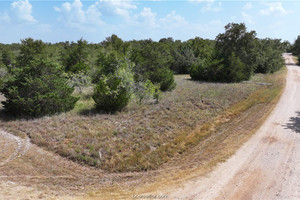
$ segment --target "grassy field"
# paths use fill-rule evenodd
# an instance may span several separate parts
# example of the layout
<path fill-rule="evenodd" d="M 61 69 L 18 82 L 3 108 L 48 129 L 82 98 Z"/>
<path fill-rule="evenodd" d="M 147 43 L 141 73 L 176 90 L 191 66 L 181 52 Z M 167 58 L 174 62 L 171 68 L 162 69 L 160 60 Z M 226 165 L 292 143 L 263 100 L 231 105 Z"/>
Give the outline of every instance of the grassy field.
<path fill-rule="evenodd" d="M 95 114 L 93 110 L 94 105 L 90 95 L 91 89 L 84 93 L 74 109 L 68 113 L 54 116 L 31 120 L 6 120 L 5 115 L 0 122 L 2 128 L 19 136 L 29 136 L 32 142 L 36 144 L 70 159 L 109 171 L 119 172 L 128 171 L 142 171 L 159 168 L 163 164 L 176 158 L 181 154 L 193 148 L 208 138 L 223 125 L 253 106 L 260 104 L 267 104 L 273 101 L 281 91 L 283 84 L 284 70 L 271 75 L 255 75 L 250 82 L 234 84 L 204 83 L 191 81 L 187 75 L 176 76 L 177 87 L 174 91 L 165 93 L 159 104 L 148 103 L 142 106 L 132 102 L 123 112 L 112 115 L 106 114 Z"/>

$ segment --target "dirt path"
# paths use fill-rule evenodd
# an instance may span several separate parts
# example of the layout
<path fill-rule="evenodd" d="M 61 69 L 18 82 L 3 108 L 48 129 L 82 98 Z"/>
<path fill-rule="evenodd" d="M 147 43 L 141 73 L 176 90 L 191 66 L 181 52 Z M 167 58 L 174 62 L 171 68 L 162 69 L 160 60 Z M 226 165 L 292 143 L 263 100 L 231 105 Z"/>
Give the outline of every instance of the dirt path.
<path fill-rule="evenodd" d="M 119 177 L 117 175 L 104 173 L 100 170 L 94 169 L 80 165 L 56 155 L 32 144 L 30 142 L 29 138 L 25 139 L 18 137 L 4 131 L 0 130 L 0 200 L 20 200 L 39 199 L 60 200 L 77 199 L 79 198 L 86 199 L 87 196 L 86 191 L 88 191 L 95 186 L 109 184 Z"/>
<path fill-rule="evenodd" d="M 228 160 L 217 167 L 213 172 L 206 176 L 186 183 L 179 188 L 168 191 L 170 199 L 207 200 L 210 199 L 239 199 L 243 200 L 248 199 L 280 199 L 285 200 L 300 199 L 300 103 L 300 68 L 296 66 L 289 53 L 284 55 L 288 70 L 286 87 L 282 96 L 278 104 L 269 117 L 253 137 L 239 149 L 237 153 Z"/>
<path fill-rule="evenodd" d="M 25 139 L 22 139 L 16 136 L 10 134 L 4 131 L 0 131 L 0 156 L 1 154 L 2 158 L 0 161 L 0 166 L 3 166 L 8 163 L 19 157 L 23 156 L 26 153 L 30 146 L 30 142 L 29 138 Z M 5 159 L 2 159 L 6 156 L 9 156 Z"/>

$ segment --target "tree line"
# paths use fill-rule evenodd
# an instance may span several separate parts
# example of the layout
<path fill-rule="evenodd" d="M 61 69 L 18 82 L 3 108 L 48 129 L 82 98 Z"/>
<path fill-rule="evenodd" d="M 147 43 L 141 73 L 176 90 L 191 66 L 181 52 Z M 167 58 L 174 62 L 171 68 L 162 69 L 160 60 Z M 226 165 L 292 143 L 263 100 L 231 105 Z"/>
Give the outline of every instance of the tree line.
<path fill-rule="evenodd" d="M 291 48 L 291 52 L 294 53 L 292 54 L 298 57 L 298 63 L 300 60 L 300 34 L 295 41 L 295 43 L 291 46 L 290 50 Z"/>
<path fill-rule="evenodd" d="M 93 97 L 97 111 L 114 112 L 122 110 L 134 98 L 139 104 L 151 99 L 157 103 L 160 99 L 162 92 L 173 90 L 176 86 L 173 74 L 190 74 L 193 80 L 220 82 L 237 82 L 248 80 L 255 73 L 273 73 L 283 66 L 283 62 L 281 54 L 289 48 L 289 43 L 276 39 L 257 39 L 255 31 L 247 31 L 245 24 L 231 23 L 225 26 L 225 32 L 218 35 L 215 40 L 206 40 L 198 37 L 183 42 L 179 40 L 175 41 L 171 38 L 163 38 L 157 42 L 150 39 L 137 41 L 124 41 L 116 35 L 112 35 L 100 43 L 96 44 L 89 43 L 85 40 L 81 39 L 76 42 L 45 43 L 40 40 L 29 38 L 22 40 L 20 44 L 14 44 L 8 45 L 0 44 L 1 54 L 0 72 L 1 82 L 1 91 L 7 99 L 2 103 L 6 111 L 11 114 L 37 117 L 56 113 L 65 112 L 73 109 L 78 99 L 72 95 L 75 87 L 84 87 L 88 85 L 94 85 Z"/>

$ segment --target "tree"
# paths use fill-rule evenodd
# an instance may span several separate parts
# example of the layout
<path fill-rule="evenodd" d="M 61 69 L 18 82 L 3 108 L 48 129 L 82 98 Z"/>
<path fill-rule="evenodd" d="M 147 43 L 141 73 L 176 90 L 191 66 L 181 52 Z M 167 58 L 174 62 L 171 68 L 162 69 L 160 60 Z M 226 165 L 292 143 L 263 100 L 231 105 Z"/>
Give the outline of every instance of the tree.
<path fill-rule="evenodd" d="M 206 59 L 208 60 L 203 60 L 194 64 L 191 69 L 190 74 L 191 78 L 194 80 L 206 81 L 213 82 L 224 82 L 224 64 L 223 60 L 213 59 Z"/>
<path fill-rule="evenodd" d="M 195 57 L 194 53 L 192 49 L 188 43 L 182 43 L 184 44 L 180 44 L 178 47 L 174 47 L 172 51 L 172 54 L 174 61 L 172 64 L 171 69 L 176 73 L 181 74 L 185 74 L 190 72 L 190 69 L 199 59 Z"/>
<path fill-rule="evenodd" d="M 69 73 L 87 72 L 89 66 L 86 64 L 88 55 L 86 51 L 87 41 L 81 38 L 81 39 L 77 41 L 77 43 L 71 42 L 73 43 L 66 42 L 64 45 L 64 50 L 61 54 L 62 65 L 65 67 L 65 71 Z"/>
<path fill-rule="evenodd" d="M 2 102 L 6 111 L 7 112 L 15 116 L 27 116 L 36 117 L 63 112 L 73 109 L 75 104 L 78 99 L 72 96 L 71 95 L 74 89 L 68 86 L 67 82 L 64 77 L 62 77 L 63 72 L 60 66 L 53 64 L 47 60 L 47 56 L 45 53 L 45 45 L 42 41 L 29 38 L 22 41 L 20 54 L 17 58 L 16 67 L 12 72 L 13 78 L 5 82 L 1 91 L 6 98 L 6 101 Z"/>
<path fill-rule="evenodd" d="M 294 45 L 292 47 L 292 53 L 296 56 L 298 56 L 298 62 L 300 59 L 300 35 L 299 35 L 294 43 Z"/>
<path fill-rule="evenodd" d="M 175 80 L 174 79 L 174 75 L 172 71 L 166 68 L 160 68 L 155 71 L 151 72 L 148 73 L 149 81 L 150 79 L 152 83 L 157 84 L 160 86 L 160 90 L 165 91 L 169 91 L 173 90 L 176 86 Z"/>
<path fill-rule="evenodd" d="M 245 69 L 243 70 L 245 74 L 244 78 L 245 80 L 249 79 L 254 72 L 257 66 L 256 37 L 256 32 L 254 31 L 247 32 L 247 29 L 244 23 L 238 24 L 234 23 L 230 23 L 225 26 L 225 33 L 219 34 L 216 38 L 216 50 L 218 59 L 224 59 L 224 66 L 230 68 L 230 63 L 229 59 L 234 51 L 235 56 L 239 58 L 241 62 L 245 63 Z"/>
<path fill-rule="evenodd" d="M 282 52 L 283 54 L 286 50 L 284 46 L 283 46 L 280 40 L 265 38 L 267 39 L 262 39 L 258 40 L 257 51 L 258 55 L 257 59 L 258 63 L 258 65 L 255 71 L 255 73 L 272 73 L 278 70 L 284 65 L 284 61 L 282 57 Z"/>
<path fill-rule="evenodd" d="M 135 74 L 135 78 L 136 82 L 140 82 L 140 81 L 144 82 L 148 80 L 155 84 L 160 84 L 162 91 L 170 90 L 174 89 L 175 85 L 174 76 L 171 70 L 171 66 L 173 62 L 173 58 L 171 54 L 170 49 L 165 42 L 158 43 L 151 40 L 143 40 L 134 45 L 131 54 L 130 58 L 135 64 L 133 69 Z M 166 74 L 160 74 L 164 72 Z"/>
<path fill-rule="evenodd" d="M 284 51 L 285 52 L 291 52 L 292 48 L 292 46 L 290 42 L 286 40 L 283 42 L 282 43 L 282 48 Z"/>
<path fill-rule="evenodd" d="M 116 35 L 114 34 L 110 35 L 112 36 L 106 38 L 101 44 L 109 51 L 115 51 L 119 54 L 126 55 L 129 48 L 129 43 L 123 42 L 123 40 Z"/>
<path fill-rule="evenodd" d="M 207 40 L 201 39 L 203 38 L 196 37 L 196 38 L 188 40 L 188 44 L 189 43 L 192 50 L 196 58 L 205 59 L 210 59 L 210 58 L 212 54 L 213 49 L 209 41 Z"/>
<path fill-rule="evenodd" d="M 97 80 L 100 76 L 104 74 L 104 75 L 113 74 L 118 68 L 121 63 L 122 66 L 122 61 L 124 61 L 124 59 L 118 58 L 118 56 L 116 52 L 105 52 L 107 53 L 100 52 L 98 57 L 96 61 L 97 71 L 95 75 L 94 73 L 94 81 L 98 81 Z M 123 56 L 122 58 L 124 58 Z"/>
<path fill-rule="evenodd" d="M 8 72 L 11 72 L 13 67 L 15 63 L 15 58 L 12 52 L 6 48 L 2 51 L 2 58 L 1 60 L 2 62 L 5 66 Z"/>
<path fill-rule="evenodd" d="M 133 76 L 132 72 L 128 69 L 120 67 L 113 73 L 106 75 L 102 75 L 99 79 L 97 84 L 94 90 L 93 98 L 96 104 L 96 108 L 98 111 L 113 112 L 120 111 L 127 106 L 130 101 L 133 90 Z"/>
<path fill-rule="evenodd" d="M 98 57 L 97 62 L 97 71 L 93 77 L 93 81 L 96 85 L 94 92 L 93 98 L 96 104 L 96 109 L 100 111 L 111 112 L 121 111 L 125 107 L 127 106 L 131 99 L 132 93 L 133 93 L 134 81 L 132 70 L 132 64 L 128 58 L 124 55 L 120 54 L 116 51 L 112 50 L 109 50 L 105 53 L 101 52 Z"/>

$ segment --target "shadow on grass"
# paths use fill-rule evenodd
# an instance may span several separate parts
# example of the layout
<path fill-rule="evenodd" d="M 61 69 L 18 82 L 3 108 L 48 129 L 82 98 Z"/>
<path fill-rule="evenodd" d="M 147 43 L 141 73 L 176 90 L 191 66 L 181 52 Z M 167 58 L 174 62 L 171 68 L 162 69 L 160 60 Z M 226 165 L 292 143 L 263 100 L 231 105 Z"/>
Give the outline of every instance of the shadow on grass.
<path fill-rule="evenodd" d="M 282 125 L 286 128 L 284 129 L 288 129 L 292 130 L 297 133 L 300 133 L 300 112 L 296 112 L 297 116 L 296 117 L 292 117 L 288 120 L 290 121 L 284 125 Z"/>
<path fill-rule="evenodd" d="M 89 116 L 104 115 L 114 115 L 118 113 L 118 111 L 114 112 L 109 112 L 98 110 L 95 108 L 90 108 L 88 109 L 83 109 L 79 111 L 78 112 L 79 115 L 84 116 Z"/>
<path fill-rule="evenodd" d="M 106 113 L 101 113 L 97 110 L 95 109 L 97 108 L 91 108 L 89 109 L 83 109 L 78 112 L 79 115 L 86 116 L 93 116 L 99 114 L 104 114 Z"/>
<path fill-rule="evenodd" d="M 7 113 L 4 108 L 0 108 L 0 121 L 4 121 L 6 122 L 10 121 L 23 120 L 31 120 L 36 118 L 25 116 L 15 116 Z"/>
<path fill-rule="evenodd" d="M 4 108 L 0 106 L 0 121 L 9 122 L 9 121 L 24 120 L 32 120 L 44 117 L 46 116 L 39 116 L 35 117 L 25 116 L 26 115 L 22 116 L 21 115 L 15 116 L 10 114 L 6 112 Z M 110 115 L 116 114 L 119 112 L 110 112 L 100 111 L 93 107 L 94 108 L 89 108 L 83 109 L 79 111 L 75 112 L 79 115 L 84 116 L 92 116 L 101 115 L 105 115 L 109 114 Z M 57 115 L 61 114 L 62 113 L 57 113 Z M 55 116 L 56 114 L 52 115 L 49 116 Z"/>

